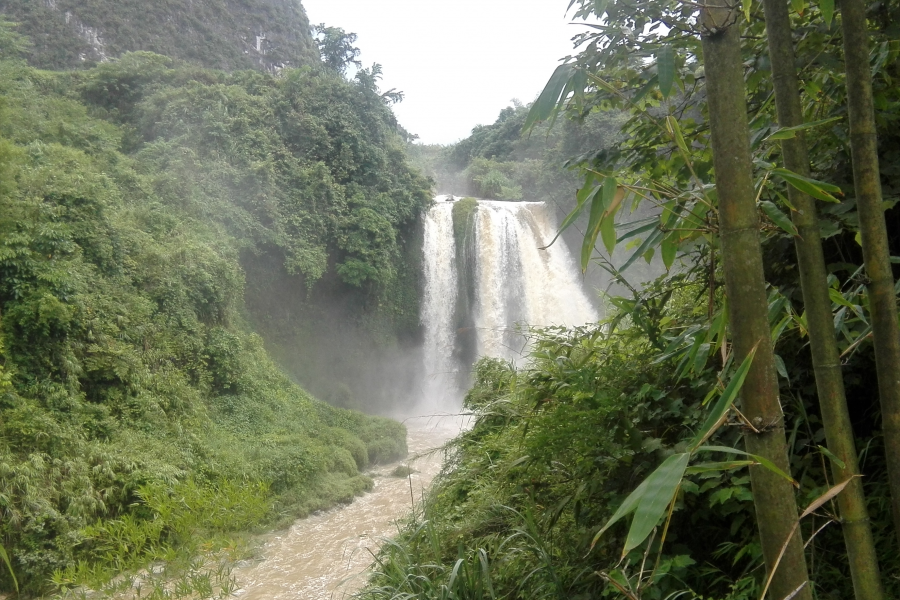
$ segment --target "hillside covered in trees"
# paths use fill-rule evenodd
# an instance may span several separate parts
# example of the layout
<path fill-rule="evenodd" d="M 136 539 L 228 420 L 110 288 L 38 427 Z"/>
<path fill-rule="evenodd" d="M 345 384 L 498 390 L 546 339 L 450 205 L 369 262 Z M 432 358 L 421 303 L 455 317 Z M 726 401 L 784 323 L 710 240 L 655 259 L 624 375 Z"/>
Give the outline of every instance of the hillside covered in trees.
<path fill-rule="evenodd" d="M 148 52 L 128 52 L 102 63 L 71 71 L 44 71 L 28 65 L 70 66 L 71 48 L 36 26 L 52 26 L 39 11 L 67 8 L 62 3 L 6 3 L 0 8 L 23 19 L 21 25 L 0 24 L 0 330 L 0 545 L 12 569 L 0 568 L 0 589 L 32 593 L 87 583 L 97 585 L 126 569 L 233 546 L 232 532 L 276 524 L 353 497 L 372 484 L 364 474 L 369 464 L 406 455 L 405 428 L 396 422 L 328 405 L 297 385 L 298 379 L 339 405 L 381 410 L 379 388 L 354 361 L 365 357 L 373 373 L 380 365 L 365 354 L 376 348 L 387 362 L 418 329 L 415 229 L 419 213 L 430 203 L 430 183 L 405 162 L 405 135 L 379 91 L 376 69 L 364 70 L 352 81 L 308 54 L 315 45 L 298 4 L 297 21 L 265 20 L 280 26 L 299 26 L 298 69 L 218 71 L 201 66 L 208 59 L 183 44 L 178 52 L 186 61 Z M 142 38 L 127 38 L 157 5 L 153 3 L 79 3 L 79 19 L 103 12 L 111 48 L 145 47 Z M 221 35 L 189 38 L 222 60 L 210 66 L 251 66 L 215 49 Z M 267 12 L 253 3 L 232 3 L 264 20 Z M 219 14 L 223 28 L 243 13 L 229 10 Z"/>

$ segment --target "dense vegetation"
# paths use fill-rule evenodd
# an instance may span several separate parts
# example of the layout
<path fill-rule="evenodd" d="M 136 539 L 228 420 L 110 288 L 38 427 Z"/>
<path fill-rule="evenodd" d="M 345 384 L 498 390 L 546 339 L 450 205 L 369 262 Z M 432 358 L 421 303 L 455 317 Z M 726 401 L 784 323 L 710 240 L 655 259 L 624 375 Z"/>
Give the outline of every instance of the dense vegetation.
<path fill-rule="evenodd" d="M 535 331 L 529 364 L 519 368 L 493 359 L 483 359 L 476 365 L 475 380 L 465 404 L 479 416 L 473 428 L 451 444 L 445 469 L 417 514 L 412 517 L 397 540 L 380 555 L 366 598 L 665 598 L 682 591 L 687 598 L 759 599 L 763 574 L 749 479 L 737 456 L 701 452 L 702 462 L 684 479 L 661 547 L 662 524 L 646 546 L 633 549 L 619 562 L 628 527 L 615 526 L 592 546 L 593 538 L 631 491 L 666 458 L 682 451 L 706 418 L 711 394 L 722 391 L 722 348 L 707 339 L 706 289 L 684 276 L 646 288 L 640 297 L 646 308 L 626 317 L 633 305 L 598 328 Z M 793 324 L 779 336 L 778 351 L 791 375 L 780 380 L 791 437 L 791 466 L 805 506 L 826 488 L 828 462 L 822 426 L 814 400 L 814 383 L 800 328 Z M 863 464 L 882 567 L 886 575 L 900 571 L 894 546 L 880 438 L 872 433 L 871 406 L 856 406 L 855 418 L 864 438 Z M 852 598 L 840 528 L 833 523 L 819 532 L 808 548 L 819 598 Z M 864 399 L 872 388 L 865 375 L 872 367 L 871 348 L 851 359 L 849 394 Z M 739 446 L 740 422 L 733 418 L 707 443 L 711 446 Z M 833 506 L 802 523 L 807 537 L 834 518 Z M 776 294 L 772 298 L 772 326 L 779 325 L 786 300 Z M 891 598 L 897 595 L 896 580 L 889 578 Z M 720 315 L 712 326 L 725 327 Z"/>
<path fill-rule="evenodd" d="M 571 210 L 572 197 L 579 181 L 577 173 L 566 168 L 571 161 L 584 154 L 612 146 L 618 137 L 621 126 L 627 118 L 620 112 L 593 112 L 584 122 L 562 121 L 554 129 L 544 125 L 524 137 L 523 128 L 529 108 L 517 102 L 501 111 L 494 123 L 474 127 L 470 136 L 451 146 L 415 145 L 410 148 L 411 157 L 421 169 L 435 179 L 438 192 L 471 195 L 488 199 L 544 201 L 557 204 L 565 212 Z"/>
<path fill-rule="evenodd" d="M 0 398 L 0 543 L 23 590 L 92 583 L 153 560 L 213 548 L 229 532 L 282 521 L 349 498 L 370 486 L 366 466 L 406 454 L 405 429 L 399 423 L 330 406 L 311 397 L 278 368 L 264 346 L 284 355 L 307 326 L 321 331 L 342 318 L 345 338 L 362 331 L 389 351 L 404 327 L 414 337 L 417 326 L 416 264 L 409 260 L 417 216 L 430 200 L 429 183 L 405 164 L 403 135 L 372 78 L 349 81 L 323 66 L 280 73 L 211 71 L 151 53 L 134 53 L 77 73 L 40 71 L 13 57 L 22 40 L 4 26 L 0 72 L 0 205 L 0 313 L 2 317 L 2 394 Z M 307 336 L 297 354 L 323 361 L 341 348 L 319 347 Z M 338 368 L 326 374 L 346 405 L 355 401 Z M 348 351 L 345 366 L 368 347 L 364 341 Z M 0 587 L 12 589 L 10 573 L 0 568 Z"/>
<path fill-rule="evenodd" d="M 859 598 L 859 576 L 873 576 L 888 598 L 900 595 L 886 441 L 895 415 L 879 404 L 873 343 L 873 292 L 861 248 L 864 238 L 851 154 L 840 14 L 829 4 L 791 3 L 790 25 L 800 80 L 803 127 L 777 126 L 765 21 L 758 3 L 743 5 L 748 17 L 719 20 L 741 47 L 735 79 L 744 83 L 749 113 L 747 156 L 728 156 L 752 164 L 752 193 L 760 225 L 746 228 L 762 239 L 768 299 L 762 308 L 773 343 L 770 382 L 777 382 L 784 415 L 771 421 L 750 420 L 747 397 L 730 409 L 732 384 L 757 367 L 737 351 L 736 300 L 724 298 L 725 256 L 726 185 L 716 181 L 711 126 L 716 118 L 707 104 L 712 70 L 703 66 L 722 30 L 697 28 L 696 7 L 680 2 L 576 2 L 577 16 L 605 17 L 608 24 L 582 36 L 582 51 L 557 70 L 524 121 L 526 132 L 540 119 L 597 119 L 597 113 L 626 114 L 621 137 L 572 158 L 581 179 L 567 226 L 583 211 L 582 264 L 624 247 L 628 258 L 611 269 L 626 291 L 610 299 L 610 317 L 595 329 L 536 331 L 529 363 L 517 367 L 492 360 L 480 361 L 466 404 L 479 416 L 474 428 L 450 446 L 450 463 L 421 508 L 379 558 L 368 598 L 762 598 L 770 571 L 806 583 L 766 597 Z M 795 255 L 799 210 L 794 190 L 820 200 L 811 235 L 823 238 L 828 336 L 835 335 L 859 463 L 876 556 L 863 574 L 851 570 L 851 553 L 842 530 L 859 524 L 844 521 L 841 495 L 855 478 L 839 477 L 850 465 L 834 453 L 833 425 L 829 433 L 810 348 L 813 326 Z M 897 201 L 897 16 L 897 3 L 869 4 L 870 59 L 845 66 L 872 70 L 881 186 L 892 264 L 900 252 Z M 751 474 L 769 470 L 765 457 L 746 456 L 750 438 L 772 432 L 784 441 L 801 536 L 806 542 L 804 565 L 766 553 L 757 525 L 768 514 L 751 488 Z M 810 179 L 782 169 L 782 142 L 806 136 Z M 627 284 L 630 264 L 658 256 L 668 273 L 644 288 Z M 470 157 L 487 148 L 501 156 L 505 149 L 494 140 L 476 134 L 449 152 Z M 634 213 L 635 205 L 654 206 L 657 214 Z M 717 430 L 719 407 L 729 416 Z M 776 540 L 778 550 L 793 533 Z"/>

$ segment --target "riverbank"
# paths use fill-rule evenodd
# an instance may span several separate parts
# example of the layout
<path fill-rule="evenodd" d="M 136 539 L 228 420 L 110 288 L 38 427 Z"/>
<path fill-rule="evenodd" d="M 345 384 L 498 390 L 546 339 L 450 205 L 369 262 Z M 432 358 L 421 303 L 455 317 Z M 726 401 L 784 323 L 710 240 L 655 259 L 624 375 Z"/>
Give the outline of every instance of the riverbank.
<path fill-rule="evenodd" d="M 262 543 L 258 560 L 240 562 L 231 574 L 240 586 L 233 594 L 243 600 L 295 600 L 348 597 L 366 583 L 368 568 L 385 538 L 397 533 L 396 521 L 407 515 L 412 506 L 418 503 L 434 478 L 440 471 L 443 460 L 442 446 L 463 429 L 464 422 L 455 417 L 431 417 L 407 420 L 409 456 L 403 460 L 381 466 L 368 473 L 374 482 L 373 489 L 350 504 L 336 507 L 297 521 L 288 529 L 263 536 L 257 541 Z M 407 476 L 397 477 L 404 467 L 410 468 Z"/>

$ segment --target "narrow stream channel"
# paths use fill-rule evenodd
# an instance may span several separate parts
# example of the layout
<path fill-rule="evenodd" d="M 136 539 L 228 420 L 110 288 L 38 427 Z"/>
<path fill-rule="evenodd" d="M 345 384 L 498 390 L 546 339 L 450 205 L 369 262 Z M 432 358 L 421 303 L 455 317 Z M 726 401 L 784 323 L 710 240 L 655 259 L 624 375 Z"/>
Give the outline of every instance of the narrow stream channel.
<path fill-rule="evenodd" d="M 435 450 L 460 432 L 463 422 L 457 417 L 407 419 L 409 457 L 402 461 L 378 467 L 373 473 L 374 489 L 353 502 L 297 521 L 290 529 L 266 535 L 260 560 L 232 571 L 240 587 L 234 594 L 242 600 L 308 600 L 339 599 L 348 597 L 365 585 L 368 568 L 383 539 L 396 533 L 396 521 L 408 513 L 413 497 L 418 501 L 433 478 L 440 470 L 443 453 Z M 390 474 L 398 465 L 408 465 L 415 471 L 408 477 L 394 477 Z"/>

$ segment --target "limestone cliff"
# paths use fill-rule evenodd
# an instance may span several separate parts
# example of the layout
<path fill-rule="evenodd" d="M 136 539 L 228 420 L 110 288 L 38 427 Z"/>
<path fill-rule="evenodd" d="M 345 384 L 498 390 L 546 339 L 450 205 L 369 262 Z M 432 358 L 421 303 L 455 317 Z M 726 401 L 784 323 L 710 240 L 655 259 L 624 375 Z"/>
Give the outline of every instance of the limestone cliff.
<path fill-rule="evenodd" d="M 286 65 L 297 66 L 318 60 L 318 53 L 311 35 L 307 17 L 299 0 L 0 0 L 0 11 L 9 19 L 20 24 L 19 31 L 31 38 L 33 44 L 29 58 L 33 65 L 44 68 L 63 69 L 93 64 L 129 51 L 146 50 L 185 60 L 206 67 L 230 70 L 245 68 L 263 68 L 269 70 Z"/>

